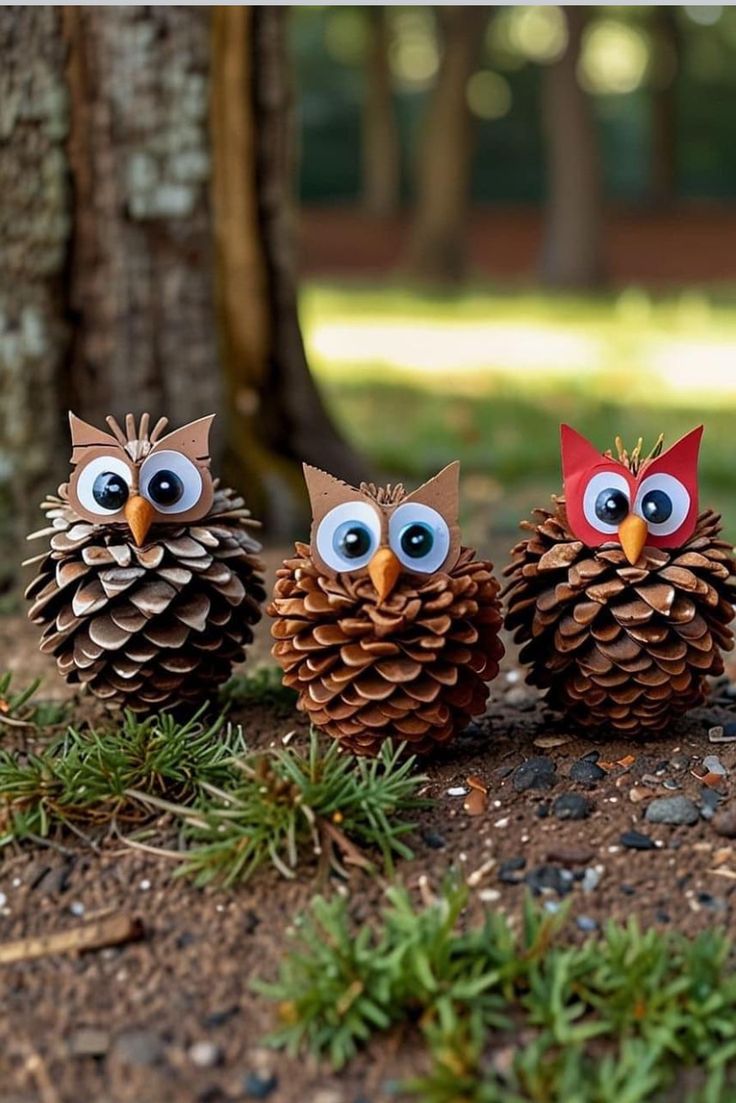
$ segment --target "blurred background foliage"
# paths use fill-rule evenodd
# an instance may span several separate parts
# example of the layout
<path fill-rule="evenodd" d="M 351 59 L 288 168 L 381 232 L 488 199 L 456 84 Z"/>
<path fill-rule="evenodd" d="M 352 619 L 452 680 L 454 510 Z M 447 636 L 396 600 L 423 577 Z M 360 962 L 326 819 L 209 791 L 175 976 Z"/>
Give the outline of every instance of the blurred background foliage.
<path fill-rule="evenodd" d="M 377 13 L 361 7 L 304 7 L 293 12 L 291 39 L 299 93 L 300 151 L 299 190 L 306 238 L 301 313 L 309 357 L 334 414 L 361 450 L 385 469 L 419 479 L 456 456 L 462 457 L 470 516 L 506 534 L 532 505 L 543 503 L 559 483 L 558 425 L 569 419 L 604 449 L 618 432 L 630 441 L 664 432 L 670 442 L 701 420 L 707 424 L 701 469 L 703 499 L 723 510 L 732 531 L 736 525 L 734 411 L 736 407 L 736 300 L 734 292 L 736 165 L 733 106 L 736 90 L 736 8 L 716 6 L 598 6 L 585 9 L 513 5 L 486 10 L 456 111 L 466 111 L 472 126 L 465 211 L 451 233 L 465 238 L 463 260 L 440 270 L 411 263 L 422 188 L 422 140 L 444 146 L 446 135 L 431 123 L 446 43 L 441 8 L 396 6 Z M 556 99 L 550 120 L 550 75 L 571 48 L 570 19 L 582 18 L 573 70 L 578 95 L 592 122 L 593 166 L 581 199 L 579 179 L 555 181 L 555 124 L 570 124 L 570 103 Z M 394 129 L 384 124 L 384 149 L 393 146 L 397 167 L 377 203 L 369 170 L 377 20 L 382 18 L 384 62 Z M 578 229 L 584 238 L 599 237 L 586 264 L 586 241 L 562 245 L 582 257 L 582 268 L 560 271 L 544 261 L 555 219 L 571 192 L 581 208 Z M 568 160 L 585 138 L 573 116 Z"/>
<path fill-rule="evenodd" d="M 350 6 L 194 8 L 12 8 L 0 10 L 0 51 L 7 108 L 0 127 L 0 389 L 0 574 L 7 588 L 16 580 L 23 533 L 37 524 L 36 501 L 68 472 L 67 408 L 92 421 L 147 408 L 176 422 L 217 410 L 216 464 L 266 522 L 266 536 L 281 543 L 304 532 L 307 517 L 299 463 L 304 458 L 352 481 L 368 475 L 417 482 L 456 456 L 463 461 L 467 536 L 480 544 L 511 541 L 519 519 L 559 488 L 558 425 L 564 418 L 605 449 L 619 432 L 628 441 L 676 436 L 703 420 L 702 498 L 724 511 L 730 535 L 736 534 L 736 272 L 736 8 L 725 6 Z"/>
<path fill-rule="evenodd" d="M 578 70 L 581 86 L 590 95 L 599 132 L 608 199 L 644 203 L 652 198 L 652 141 L 658 115 L 652 101 L 664 90 L 670 90 L 676 115 L 677 198 L 734 198 L 736 194 L 736 145 L 734 141 L 733 104 L 736 93 L 736 7 L 703 5 L 658 9 L 654 5 L 600 6 L 590 9 Z M 542 68 L 558 60 L 568 43 L 565 13 L 559 6 L 511 6 L 488 10 L 475 69 L 464 88 L 467 104 L 478 125 L 472 177 L 472 198 L 479 203 L 541 203 L 547 195 L 540 106 Z M 324 6 L 293 9 L 291 35 L 298 84 L 301 143 L 299 190 L 303 203 L 352 203 L 361 199 L 361 120 L 365 103 L 366 58 L 370 48 L 371 12 L 363 7 Z M 433 7 L 399 6 L 386 8 L 387 51 L 401 152 L 401 201 L 410 202 L 414 193 L 413 166 L 422 119 L 439 71 L 442 44 Z"/>

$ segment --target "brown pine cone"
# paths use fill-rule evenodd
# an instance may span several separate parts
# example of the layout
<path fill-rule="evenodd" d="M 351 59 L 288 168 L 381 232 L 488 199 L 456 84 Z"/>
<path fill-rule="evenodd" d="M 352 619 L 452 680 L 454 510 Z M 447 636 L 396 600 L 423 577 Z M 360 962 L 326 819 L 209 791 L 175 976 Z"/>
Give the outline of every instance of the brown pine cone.
<path fill-rule="evenodd" d="M 498 634 L 501 626 L 499 588 L 490 563 L 475 559 L 474 551 L 464 548 L 450 573 L 421 578 L 404 576 L 388 598 L 381 603 L 369 578 L 344 575 L 334 579 L 323 576 L 312 561 L 309 545 L 297 543 L 295 553 L 278 572 L 273 600 L 267 612 L 275 618 L 273 654 L 285 670 L 284 683 L 299 692 L 298 708 L 307 712 L 311 721 L 356 754 L 375 755 L 387 737 L 408 741 L 413 752 L 424 753 L 447 741 L 467 724 L 469 717 L 483 713 L 488 693 L 487 682 L 496 676 L 503 648 Z"/>
<path fill-rule="evenodd" d="M 700 515 L 693 535 L 680 548 L 645 548 L 636 566 L 630 565 L 621 547 L 610 543 L 591 550 L 574 537 L 568 526 L 564 498 L 554 498 L 554 512 L 536 509 L 537 523 L 523 523 L 530 534 L 513 549 L 513 561 L 504 573 L 511 578 L 504 592 L 507 602 L 506 626 L 522 646 L 519 660 L 528 667 L 527 682 L 547 690 L 547 703 L 587 728 L 615 730 L 635 735 L 655 732 L 705 699 L 706 677 L 723 673 L 722 650 L 731 651 L 735 567 L 731 545 L 719 539 L 720 517 L 709 510 Z"/>
<path fill-rule="evenodd" d="M 98 525 L 79 518 L 69 504 L 67 483 L 41 505 L 51 526 L 31 537 L 50 536 L 50 550 L 26 562 L 38 565 L 38 572 L 25 594 L 34 600 L 28 618 L 44 627 L 40 650 L 55 655 L 59 672 L 71 683 L 84 682 L 97 697 L 142 713 L 187 702 L 204 702 L 230 674 L 233 664 L 243 661 L 265 598 L 258 544 L 248 530 L 253 524 L 241 498 L 233 491 L 215 485 L 214 501 L 207 515 L 193 524 L 153 524 L 142 547 L 138 547 L 125 526 Z"/>

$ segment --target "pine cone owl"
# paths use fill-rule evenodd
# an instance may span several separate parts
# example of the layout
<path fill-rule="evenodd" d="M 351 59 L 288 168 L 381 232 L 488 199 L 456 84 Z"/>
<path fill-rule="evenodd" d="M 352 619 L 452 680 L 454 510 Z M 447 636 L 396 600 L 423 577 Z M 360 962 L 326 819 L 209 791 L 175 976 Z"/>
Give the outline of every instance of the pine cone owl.
<path fill-rule="evenodd" d="M 275 618 L 273 654 L 285 671 L 284 683 L 299 692 L 299 707 L 307 712 L 311 721 L 356 754 L 375 754 L 387 736 L 411 742 L 412 750 L 423 753 L 451 738 L 475 714 L 483 713 L 488 691 L 486 683 L 496 676 L 501 655 L 499 588 L 490 563 L 477 559 L 474 552 L 461 546 L 458 523 L 459 465 L 455 463 L 410 495 L 400 486 L 379 488 L 363 483 L 357 490 L 323 472 L 304 465 L 313 514 L 311 545 L 297 544 L 294 556 L 278 571 L 273 603 L 267 611 Z"/>
<path fill-rule="evenodd" d="M 42 504 L 51 525 L 30 537 L 50 536 L 50 550 L 27 561 L 40 566 L 26 593 L 33 601 L 28 617 L 44 627 L 40 650 L 55 655 L 59 672 L 69 681 L 85 683 L 96 697 L 140 712 L 205 700 L 228 677 L 234 663 L 242 661 L 264 599 L 258 543 L 251 537 L 249 515 L 241 498 L 232 490 L 220 488 L 210 475 L 208 438 L 212 417 L 205 417 L 162 437 L 167 421 L 162 417 L 149 434 L 149 416 L 144 413 L 138 426 L 128 414 L 125 433 L 113 418 L 107 418 L 111 433 L 100 431 L 70 413 L 72 478 Z"/>
<path fill-rule="evenodd" d="M 735 567 L 731 546 L 719 538 L 720 518 L 711 511 L 698 513 L 697 462 L 702 428 L 695 429 L 663 454 L 660 441 L 651 455 L 643 459 L 640 444 L 628 455 L 617 440 L 619 458 L 600 453 L 572 428 L 562 426 L 564 497 L 554 498 L 554 511 L 536 510 L 539 521 L 522 525 L 532 534 L 516 546 L 509 568 L 507 627 L 523 645 L 520 661 L 529 665 L 528 682 L 547 690 L 547 703 L 587 727 L 644 735 L 656 731 L 704 700 L 707 676 L 723 673 L 721 650 L 731 650 Z"/>

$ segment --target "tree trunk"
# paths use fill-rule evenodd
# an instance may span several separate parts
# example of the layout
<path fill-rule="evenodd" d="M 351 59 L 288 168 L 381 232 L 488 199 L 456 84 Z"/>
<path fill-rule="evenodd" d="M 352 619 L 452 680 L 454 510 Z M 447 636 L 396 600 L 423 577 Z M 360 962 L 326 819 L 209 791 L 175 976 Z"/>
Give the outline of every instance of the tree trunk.
<path fill-rule="evenodd" d="M 546 225 L 541 274 L 545 283 L 555 286 L 584 287 L 599 284 L 603 275 L 602 248 L 602 196 L 597 135 L 589 99 L 579 85 L 576 73 L 587 12 L 583 7 L 566 6 L 564 10 L 568 28 L 568 45 L 563 57 L 543 70 L 542 95 L 543 120 L 547 151 L 548 196 Z"/>
<path fill-rule="evenodd" d="M 60 33 L 60 10 L 49 7 L 0 8 L 0 222 L 0 394 L 0 473 L 1 515 L 11 520 L 0 532 L 0 590 L 8 586 L 25 549 L 22 539 L 30 529 L 39 527 L 38 501 L 48 490 L 54 490 L 64 471 L 58 379 L 68 337 L 63 318 L 63 277 L 69 228 L 66 161 L 63 148 L 67 130 L 67 104 L 63 76 L 64 53 Z"/>
<path fill-rule="evenodd" d="M 677 193 L 677 125 L 676 80 L 680 64 L 681 44 L 675 9 L 670 7 L 652 7 L 654 49 L 653 54 L 653 84 L 651 104 L 651 135 L 650 196 L 653 203 L 659 207 L 672 205 Z"/>
<path fill-rule="evenodd" d="M 67 407 L 98 424 L 109 413 L 165 413 L 175 425 L 220 410 L 219 441 L 231 476 L 254 510 L 282 533 L 307 501 L 300 470 L 302 458 L 349 478 L 359 478 L 362 467 L 332 426 L 308 370 L 298 323 L 292 224 L 291 104 L 286 76 L 285 10 L 264 8 L 130 7 L 15 8 L 0 9 L 0 261 L 4 277 L 0 294 L 0 494 L 13 487 L 17 535 L 38 525 L 36 502 L 68 473 Z M 15 550 L 0 561 L 14 566 L 22 556 Z"/>
<path fill-rule="evenodd" d="M 308 369 L 298 321 L 294 248 L 292 184 L 293 174 L 292 106 L 286 58 L 285 9 L 273 7 L 218 7 L 213 12 L 213 79 L 211 127 L 213 144 L 213 198 L 215 222 L 218 313 L 229 420 L 227 474 L 257 505 L 272 532 L 283 533 L 291 528 L 304 505 L 301 461 L 307 461 L 353 482 L 365 476 L 363 465 L 342 440 L 330 421 Z"/>
<path fill-rule="evenodd" d="M 474 129 L 466 98 L 467 83 L 476 66 L 482 42 L 482 32 L 487 16 L 487 8 L 464 6 L 444 6 L 439 12 L 443 43 L 443 53 L 437 80 L 425 120 L 419 159 L 416 186 L 416 208 L 408 258 L 408 271 L 414 278 L 434 282 L 457 282 L 464 276 L 466 261 L 465 226 L 469 201 Z"/>
<path fill-rule="evenodd" d="M 80 414 L 96 421 L 109 412 L 164 412 L 176 424 L 221 408 L 211 277 L 211 239 L 207 186 L 209 175 L 207 108 L 209 69 L 209 12 L 197 7 L 66 7 L 63 21 L 68 48 L 68 79 L 72 110 L 69 149 L 74 191 L 74 228 L 69 273 L 74 339 L 68 374 L 69 401 Z"/>
<path fill-rule="evenodd" d="M 385 218 L 398 212 L 400 198 L 401 158 L 397 123 L 393 100 L 391 75 L 388 58 L 389 39 L 386 7 L 379 5 L 365 8 L 364 14 L 368 22 L 369 32 L 364 74 L 363 140 L 362 144 L 363 166 L 363 207 L 370 216 Z"/>

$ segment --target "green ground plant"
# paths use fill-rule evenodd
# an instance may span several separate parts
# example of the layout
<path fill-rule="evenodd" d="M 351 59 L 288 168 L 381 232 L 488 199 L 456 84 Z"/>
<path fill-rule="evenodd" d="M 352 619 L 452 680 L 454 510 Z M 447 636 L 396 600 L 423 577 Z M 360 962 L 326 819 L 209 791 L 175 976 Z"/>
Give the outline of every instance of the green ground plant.
<path fill-rule="evenodd" d="M 295 926 L 292 947 L 282 960 L 276 980 L 256 982 L 257 990 L 278 1005 L 278 1024 L 270 1042 L 295 1054 L 308 1051 L 341 1068 L 367 1042 L 401 1023 L 415 1027 L 427 1049 L 428 1072 L 405 1085 L 406 1092 L 424 1103 L 637 1103 L 686 1097 L 665 1095 L 684 1066 L 698 1070 L 700 1085 L 691 1098 L 707 1103 L 727 1103 L 729 1071 L 736 1057 L 736 977 L 731 940 L 722 931 L 712 930 L 691 940 L 676 932 L 642 931 L 636 922 L 608 924 L 601 936 L 580 943 L 568 938 L 564 912 L 552 917 L 528 900 L 518 933 L 504 915 L 487 911 L 481 924 L 466 925 L 463 915 L 469 891 L 455 879 L 447 881 L 434 904 L 417 908 L 405 888 L 392 886 L 377 922 L 354 925 L 346 899 L 317 897 Z"/>
<path fill-rule="evenodd" d="M 318 856 L 324 865 L 342 872 L 347 864 L 392 872 L 394 859 L 412 857 L 406 838 L 413 828 L 412 815 L 428 803 L 417 795 L 426 778 L 415 771 L 415 760 L 387 743 L 380 757 L 369 762 L 342 754 L 337 743 L 322 744 L 314 731 L 305 752 L 292 745 L 250 750 L 242 727 L 228 723 L 223 713 L 209 720 L 205 706 L 185 722 L 164 713 L 143 719 L 126 712 L 122 723 L 96 728 L 70 727 L 55 737 L 29 747 L 0 748 L 0 844 L 47 837 L 56 831 L 107 828 L 113 823 L 136 845 L 142 832 L 147 849 L 160 838 L 152 824 L 163 812 L 174 818 L 181 871 L 201 885 L 214 881 L 226 886 L 245 881 L 269 862 L 285 877 L 294 878 L 299 867 Z M 239 685 L 234 699 L 273 703 L 275 680 L 269 671 Z M 32 689 L 12 700 L 15 712 L 31 709 Z"/>
<path fill-rule="evenodd" d="M 204 884 L 217 879 L 227 886 L 247 880 L 268 861 L 290 879 L 309 854 L 321 855 L 330 865 L 339 867 L 339 861 L 370 868 L 373 864 L 362 848 L 378 854 L 385 872 L 392 873 L 394 857 L 411 858 L 413 853 L 404 839 L 416 826 L 407 817 L 429 803 L 416 795 L 426 779 L 415 771 L 415 760 L 387 743 L 378 758 L 370 761 L 345 756 L 334 741 L 324 750 L 313 731 L 306 756 L 288 747 L 244 756 L 235 763 L 237 778 L 226 790 L 204 783 L 201 796 L 191 810 L 179 810 L 185 823 L 188 846 L 182 871 Z"/>
<path fill-rule="evenodd" d="M 2 728 L 39 729 L 49 728 L 63 723 L 68 715 L 69 709 L 65 702 L 39 700 L 37 695 L 41 682 L 40 677 L 34 680 L 21 690 L 13 689 L 13 673 L 7 672 L 0 676 L 0 733 Z"/>

